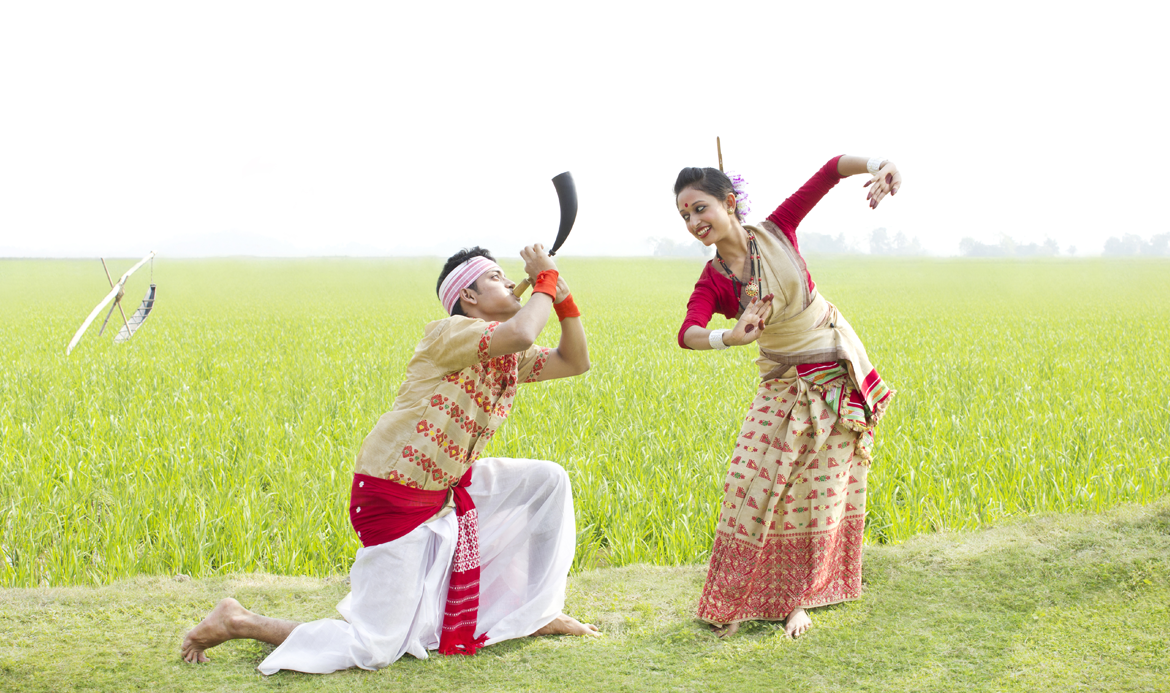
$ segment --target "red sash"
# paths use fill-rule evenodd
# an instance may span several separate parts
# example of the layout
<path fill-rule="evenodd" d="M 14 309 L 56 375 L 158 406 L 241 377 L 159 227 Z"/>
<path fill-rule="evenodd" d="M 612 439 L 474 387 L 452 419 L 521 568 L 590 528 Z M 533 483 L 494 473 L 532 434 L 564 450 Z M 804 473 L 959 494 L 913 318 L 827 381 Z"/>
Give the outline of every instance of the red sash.
<path fill-rule="evenodd" d="M 477 639 L 474 635 L 478 615 L 480 564 L 477 511 L 466 488 L 471 482 L 470 467 L 453 490 L 458 533 L 439 649 L 440 654 L 474 654 L 486 640 L 486 634 Z M 364 546 L 370 547 L 396 540 L 412 531 L 440 510 L 446 502 L 447 492 L 414 489 L 392 481 L 355 473 L 351 491 L 350 516 L 351 522 Z"/>

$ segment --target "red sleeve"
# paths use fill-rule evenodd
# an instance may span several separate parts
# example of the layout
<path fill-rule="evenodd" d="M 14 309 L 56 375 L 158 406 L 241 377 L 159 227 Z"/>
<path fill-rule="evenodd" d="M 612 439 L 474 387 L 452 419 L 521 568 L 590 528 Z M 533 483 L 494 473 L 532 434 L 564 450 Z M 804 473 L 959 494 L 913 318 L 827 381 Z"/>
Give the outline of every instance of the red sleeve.
<path fill-rule="evenodd" d="M 819 170 L 796 192 L 784 201 L 767 219 L 779 227 L 792 244 L 799 250 L 795 230 L 803 219 L 813 208 L 842 178 L 838 172 L 838 162 L 841 156 L 837 156 L 830 160 Z"/>
<path fill-rule="evenodd" d="M 695 325 L 705 328 L 716 311 L 731 319 L 735 318 L 740 307 L 731 280 L 715 271 L 710 261 L 705 266 L 688 302 L 686 318 L 678 334 L 678 342 L 681 348 L 688 348 L 684 341 L 684 334 L 690 327 Z"/>
<path fill-rule="evenodd" d="M 796 230 L 803 219 L 815 206 L 842 178 L 838 171 L 838 162 L 843 154 L 831 159 L 823 166 L 797 191 L 783 202 L 767 219 L 775 224 L 785 235 L 798 253 L 800 253 Z M 806 269 L 809 290 L 812 291 L 814 284 Z"/>

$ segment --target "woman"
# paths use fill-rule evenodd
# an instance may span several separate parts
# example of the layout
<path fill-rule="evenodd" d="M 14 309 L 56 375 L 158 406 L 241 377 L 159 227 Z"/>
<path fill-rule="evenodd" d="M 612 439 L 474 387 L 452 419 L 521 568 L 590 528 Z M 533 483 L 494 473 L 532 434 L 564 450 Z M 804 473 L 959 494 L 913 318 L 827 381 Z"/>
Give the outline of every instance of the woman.
<path fill-rule="evenodd" d="M 734 633 L 743 620 L 784 620 L 787 635 L 798 638 L 812 625 L 805 609 L 858 598 L 861 590 L 861 551 L 864 523 L 866 480 L 876 425 L 893 396 L 870 364 L 862 344 L 844 317 L 819 294 L 799 250 L 796 229 L 801 220 L 842 177 L 870 173 L 868 200 L 871 209 L 900 188 L 902 178 L 895 165 L 879 158 L 840 156 L 831 160 L 758 226 L 743 225 L 747 202 L 741 183 L 712 168 L 683 168 L 675 184 L 676 205 L 691 234 L 718 254 L 705 267 L 688 304 L 687 317 L 679 333 L 680 347 L 700 350 L 743 346 L 758 341 L 761 381 L 731 457 L 709 570 L 697 613 L 722 637 Z M 731 331 L 705 328 L 715 311 L 739 320 Z"/>

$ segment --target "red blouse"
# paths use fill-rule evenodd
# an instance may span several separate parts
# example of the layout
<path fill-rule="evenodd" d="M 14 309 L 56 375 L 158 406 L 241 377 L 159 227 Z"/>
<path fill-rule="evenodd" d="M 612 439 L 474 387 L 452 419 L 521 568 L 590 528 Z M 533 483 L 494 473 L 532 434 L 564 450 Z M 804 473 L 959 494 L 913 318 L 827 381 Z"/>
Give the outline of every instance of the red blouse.
<path fill-rule="evenodd" d="M 705 266 L 688 302 L 686 317 L 678 334 L 679 345 L 685 349 L 684 334 L 693 324 L 705 328 L 716 311 L 730 319 L 734 319 L 739 313 L 739 299 L 731 279 L 715 269 L 711 260 Z M 776 225 L 790 242 L 799 255 L 800 252 L 795 229 L 808 213 L 842 178 L 838 171 L 838 160 L 842 157 L 838 156 L 830 160 L 795 193 L 786 199 L 767 219 Z M 805 270 L 810 293 L 815 287 L 810 274 Z"/>

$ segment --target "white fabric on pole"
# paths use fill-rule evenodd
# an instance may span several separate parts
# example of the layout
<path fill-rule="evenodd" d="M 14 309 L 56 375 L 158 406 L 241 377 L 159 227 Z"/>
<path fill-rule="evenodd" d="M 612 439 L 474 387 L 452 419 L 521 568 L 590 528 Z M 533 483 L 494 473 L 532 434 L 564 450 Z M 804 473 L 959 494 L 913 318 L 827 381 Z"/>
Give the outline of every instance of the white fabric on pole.
<path fill-rule="evenodd" d="M 456 516 L 451 512 L 392 542 L 358 550 L 351 572 L 351 592 L 336 607 L 346 620 L 324 619 L 300 625 L 257 667 L 265 676 L 286 669 L 309 673 L 327 673 L 351 667 L 374 669 L 385 667 L 407 653 L 421 659 L 438 646 L 457 535 Z M 529 635 L 552 621 L 563 609 L 566 584 L 576 543 L 574 513 L 568 476 L 558 464 L 539 460 L 487 458 L 476 461 L 469 491 L 478 512 L 481 563 L 480 598 L 476 636 L 488 634 L 487 644 Z"/>

